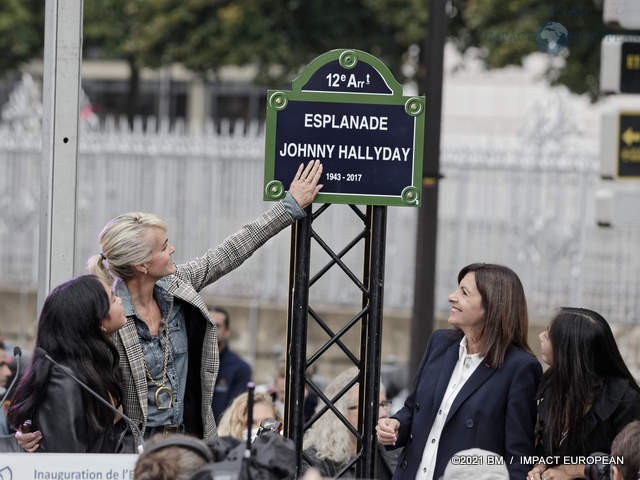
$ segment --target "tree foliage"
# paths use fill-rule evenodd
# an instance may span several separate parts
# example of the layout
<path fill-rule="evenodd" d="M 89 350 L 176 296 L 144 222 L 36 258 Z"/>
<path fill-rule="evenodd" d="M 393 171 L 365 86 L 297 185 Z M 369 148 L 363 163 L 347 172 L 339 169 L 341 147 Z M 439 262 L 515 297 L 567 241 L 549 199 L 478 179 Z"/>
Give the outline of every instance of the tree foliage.
<path fill-rule="evenodd" d="M 455 0 L 456 14 L 451 23 L 450 31 L 452 39 L 462 52 L 472 47 L 478 47 L 482 59 L 489 68 L 498 68 L 510 65 L 520 65 L 525 57 L 531 53 L 541 51 L 538 34 L 541 28 L 549 22 L 559 23 L 568 30 L 567 48 L 559 54 L 563 61 L 549 62 L 547 77 L 551 83 L 565 85 L 572 91 L 580 94 L 587 93 L 593 100 L 597 98 L 599 87 L 600 41 L 607 32 L 602 20 L 602 0 Z"/>
<path fill-rule="evenodd" d="M 143 66 L 156 67 L 174 61 L 202 74 L 215 74 L 224 65 L 253 65 L 257 67 L 257 82 L 271 85 L 286 84 L 317 55 L 335 48 L 352 48 L 364 50 L 382 59 L 399 80 L 403 80 L 401 67 L 409 45 L 425 43 L 428 0 L 92 0 L 84 2 L 84 53 L 91 58 L 121 58 L 130 64 L 132 79 L 130 88 L 136 90 L 138 70 Z M 449 28 L 449 37 L 462 52 L 476 47 L 489 69 L 521 64 L 526 55 L 541 50 L 536 37 L 540 27 L 551 21 L 562 24 L 568 31 L 568 47 L 560 56 L 564 61 L 549 62 L 548 77 L 553 84 L 565 84 L 576 93 L 588 93 L 594 100 L 598 94 L 600 40 L 607 31 L 602 22 L 602 0 L 451 0 L 453 7 Z M 41 55 L 44 35 L 44 2 L 40 0 L 3 0 L 0 5 L 0 75 L 16 69 L 22 62 Z"/>
<path fill-rule="evenodd" d="M 1 0 L 0 5 L 0 53 L 0 77 L 18 69 L 20 65 L 42 54 L 44 34 L 44 2 L 40 0 Z"/>
<path fill-rule="evenodd" d="M 132 45 L 137 34 L 140 29 L 139 20 L 132 2 L 125 0 L 91 0 L 84 2 L 83 21 L 83 31 L 84 41 L 83 50 L 85 56 L 110 59 L 131 57 L 133 53 Z"/>
<path fill-rule="evenodd" d="M 288 80 L 316 56 L 334 48 L 353 48 L 367 51 L 382 58 L 398 76 L 403 55 L 411 44 L 420 42 L 424 35 L 423 29 L 426 17 L 426 9 L 423 1 L 417 0 L 235 0 L 158 0 L 150 3 L 140 0 L 134 3 L 146 5 L 138 11 L 145 19 L 135 47 L 151 65 L 165 59 L 180 62 L 196 72 L 217 71 L 221 65 L 255 65 L 258 69 L 258 80 L 272 82 Z"/>

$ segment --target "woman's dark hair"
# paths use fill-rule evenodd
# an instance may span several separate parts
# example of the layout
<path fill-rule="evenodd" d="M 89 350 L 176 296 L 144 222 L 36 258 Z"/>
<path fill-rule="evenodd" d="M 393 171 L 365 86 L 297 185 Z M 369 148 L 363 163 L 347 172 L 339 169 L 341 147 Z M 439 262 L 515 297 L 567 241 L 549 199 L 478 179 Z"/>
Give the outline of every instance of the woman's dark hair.
<path fill-rule="evenodd" d="M 528 323 L 528 316 L 526 299 L 522 284 L 517 274 L 507 267 L 500 265 L 480 263 L 474 263 L 463 268 L 458 275 L 458 284 L 469 273 L 474 273 L 476 285 L 481 296 L 485 315 L 481 336 L 482 351 L 488 364 L 495 368 L 500 368 L 503 364 L 506 353 L 511 345 L 534 355 L 527 343 Z"/>
<path fill-rule="evenodd" d="M 640 389 L 623 360 L 610 327 L 605 319 L 595 311 L 581 308 L 562 308 L 552 321 L 549 328 L 549 338 L 552 348 L 553 359 L 552 364 L 543 377 L 542 389 L 544 397 L 546 417 L 541 420 L 545 426 L 541 436 L 547 452 L 553 454 L 575 455 L 589 453 L 584 451 L 586 440 L 582 420 L 589 409 L 602 390 L 606 377 L 617 377 L 627 379 L 632 387 L 640 393 Z"/>
<path fill-rule="evenodd" d="M 57 368 L 36 351 L 38 347 L 43 348 L 54 359 L 70 368 L 78 378 L 87 384 L 105 399 L 111 399 L 117 407 L 121 401 L 120 387 L 121 375 L 118 352 L 106 333 L 101 330 L 101 320 L 107 316 L 110 308 L 109 299 L 102 282 L 92 275 L 85 275 L 70 280 L 54 288 L 46 298 L 39 319 L 35 346 L 36 348 L 31 365 L 19 383 L 8 414 L 8 420 L 15 429 L 27 419 L 31 419 L 45 397 L 52 367 Z M 89 425 L 97 430 L 102 430 L 113 424 L 114 414 L 83 391 L 84 403 L 86 405 Z"/>

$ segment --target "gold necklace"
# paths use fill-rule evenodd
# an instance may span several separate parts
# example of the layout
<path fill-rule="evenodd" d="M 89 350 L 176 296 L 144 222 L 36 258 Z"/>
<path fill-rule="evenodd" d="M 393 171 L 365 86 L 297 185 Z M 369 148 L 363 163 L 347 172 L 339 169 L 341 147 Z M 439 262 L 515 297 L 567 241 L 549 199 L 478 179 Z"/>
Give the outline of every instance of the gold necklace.
<path fill-rule="evenodd" d="M 155 400 L 156 408 L 159 410 L 163 410 L 171 408 L 173 401 L 173 392 L 171 388 L 166 385 L 168 365 L 169 348 L 168 326 L 165 322 L 164 331 L 165 342 L 164 353 L 164 362 L 161 383 L 154 379 L 143 356 L 143 362 L 147 377 L 152 384 L 156 386 Z"/>

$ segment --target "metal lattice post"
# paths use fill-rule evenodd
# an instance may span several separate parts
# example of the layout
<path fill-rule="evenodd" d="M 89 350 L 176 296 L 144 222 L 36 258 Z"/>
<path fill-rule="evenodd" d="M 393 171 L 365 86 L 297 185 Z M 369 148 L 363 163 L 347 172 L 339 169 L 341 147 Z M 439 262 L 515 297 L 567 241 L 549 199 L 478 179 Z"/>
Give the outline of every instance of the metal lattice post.
<path fill-rule="evenodd" d="M 387 207 L 375 206 L 367 208 L 367 217 L 369 224 L 369 237 L 365 251 L 365 275 L 368 294 L 363 294 L 363 307 L 368 306 L 368 315 L 363 318 L 361 351 L 362 355 L 360 376 L 361 380 L 360 389 L 359 430 L 362 434 L 362 439 L 358 441 L 362 446 L 362 454 L 356 470 L 358 478 L 375 478 L 376 452 L 375 426 L 378 417 L 380 384 L 381 344 L 383 305 L 385 245 Z"/>
<path fill-rule="evenodd" d="M 310 243 L 311 233 L 311 207 L 306 207 L 307 216 L 295 223 L 292 229 L 292 242 L 289 285 L 290 297 L 288 313 L 286 366 L 285 412 L 285 434 L 294 441 L 296 449 L 297 477 L 300 473 L 302 445 L 304 429 L 304 399 L 306 355 L 307 321 L 309 286 Z"/>
<path fill-rule="evenodd" d="M 366 215 L 356 206 L 349 206 L 363 223 L 363 230 L 339 252 L 335 253 L 312 227 L 313 220 L 331 206 L 327 203 L 312 213 L 308 208 L 306 218 L 297 222 L 292 231 L 291 265 L 290 272 L 290 299 L 288 317 L 285 410 L 285 434 L 294 441 L 296 448 L 296 466 L 298 475 L 301 470 L 304 429 L 309 427 L 328 410 L 332 411 L 357 440 L 357 455 L 344 465 L 338 477 L 355 466 L 358 476 L 372 478 L 375 474 L 376 457 L 375 428 L 378 413 L 380 378 L 381 339 L 386 221 L 386 207 L 367 207 Z M 335 332 L 309 304 L 309 290 L 330 268 L 337 265 L 362 292 L 362 309 L 351 318 L 347 324 Z M 359 374 L 334 398 L 327 398 L 316 384 L 305 376 L 305 372 L 333 345 L 337 346 L 359 370 Z M 357 381 L 359 385 L 359 399 L 358 426 L 357 431 L 332 403 L 346 394 Z M 306 356 L 307 328 L 310 317 L 329 335 L 329 340 L 308 358 Z M 363 239 L 364 245 L 363 280 L 358 279 L 341 258 Z M 332 259 L 311 278 L 309 272 L 312 238 Z M 304 397 L 305 383 L 325 405 L 305 425 L 304 418 Z M 360 321 L 361 323 L 360 359 L 353 353 L 340 338 Z"/>

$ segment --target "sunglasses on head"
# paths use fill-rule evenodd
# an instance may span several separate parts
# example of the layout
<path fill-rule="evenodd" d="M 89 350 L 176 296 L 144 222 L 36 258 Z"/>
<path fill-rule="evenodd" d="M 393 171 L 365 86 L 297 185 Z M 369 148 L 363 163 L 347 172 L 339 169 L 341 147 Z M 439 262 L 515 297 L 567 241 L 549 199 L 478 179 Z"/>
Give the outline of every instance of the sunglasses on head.
<path fill-rule="evenodd" d="M 384 409 L 388 409 L 391 405 L 393 403 L 389 400 L 384 400 L 379 402 L 379 407 Z M 349 410 L 356 410 L 358 409 L 358 405 L 351 405 L 346 408 Z"/>

